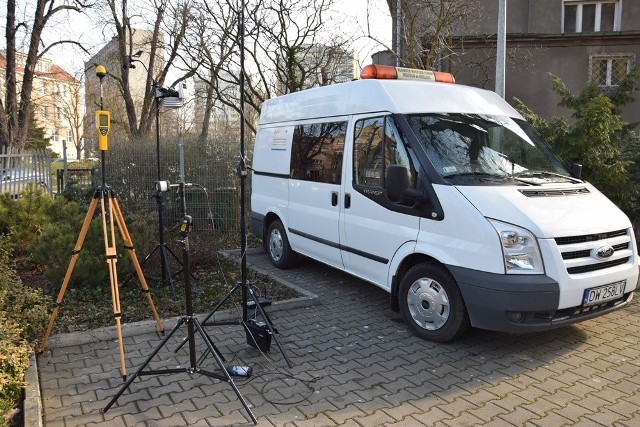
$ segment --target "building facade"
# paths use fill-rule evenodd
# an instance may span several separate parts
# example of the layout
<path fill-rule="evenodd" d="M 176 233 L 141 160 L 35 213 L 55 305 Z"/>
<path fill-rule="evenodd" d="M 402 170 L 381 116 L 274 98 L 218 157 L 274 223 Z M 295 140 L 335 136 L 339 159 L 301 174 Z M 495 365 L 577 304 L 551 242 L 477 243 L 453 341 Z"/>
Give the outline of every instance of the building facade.
<path fill-rule="evenodd" d="M 81 153 L 74 148 L 82 145 L 83 131 L 82 118 L 84 114 L 84 107 L 82 102 L 81 83 L 72 75 L 49 59 L 41 58 L 37 63 L 34 73 L 34 83 L 31 97 L 36 123 L 44 129 L 45 136 L 49 138 L 50 150 L 61 157 L 66 153 L 68 159 L 77 159 Z M 26 54 L 16 53 L 16 77 L 19 85 L 21 83 L 26 59 Z M 4 81 L 6 70 L 6 54 L 3 50 L 0 54 L 0 72 Z"/>
<path fill-rule="evenodd" d="M 130 91 L 136 111 L 140 111 L 145 100 L 145 95 L 148 85 L 148 75 L 150 56 L 150 44 L 153 34 L 150 30 L 131 29 L 131 42 L 128 46 L 133 54 L 140 52 L 139 56 L 135 56 L 133 62 L 124 64 L 119 54 L 117 37 L 115 37 L 101 48 L 98 52 L 85 63 L 85 102 L 86 108 L 85 125 L 87 129 L 95 129 L 95 111 L 100 108 L 100 80 L 96 75 L 96 65 L 104 66 L 108 75 L 102 79 L 102 106 L 105 110 L 109 110 L 111 115 L 111 123 L 110 138 L 126 137 L 125 125 L 128 121 L 120 84 L 124 65 L 128 66 Z M 159 46 L 156 51 L 154 70 L 161 70 L 164 65 L 162 50 Z M 92 149 L 97 149 L 97 134 L 94 133 L 90 139 L 94 141 Z"/>
<path fill-rule="evenodd" d="M 640 56 L 640 0 L 508 0 L 506 29 L 507 57 L 505 91 L 505 98 L 511 102 L 514 97 L 519 98 L 535 112 L 547 118 L 568 112 L 558 105 L 560 99 L 551 89 L 550 73 L 559 76 L 571 92 L 575 94 L 592 82 L 604 91 L 614 89 L 623 77 L 635 67 Z M 473 12 L 475 27 L 473 34 L 453 31 L 450 36 L 454 54 L 441 64 L 441 70 L 453 72 L 457 82 L 491 89 L 495 89 L 495 63 L 499 0 L 480 1 L 481 10 Z M 636 102 L 623 108 L 623 118 L 629 122 L 640 122 L 640 102 Z M 390 9 L 395 3 L 389 0 Z M 397 16 L 392 13 L 395 22 Z"/>

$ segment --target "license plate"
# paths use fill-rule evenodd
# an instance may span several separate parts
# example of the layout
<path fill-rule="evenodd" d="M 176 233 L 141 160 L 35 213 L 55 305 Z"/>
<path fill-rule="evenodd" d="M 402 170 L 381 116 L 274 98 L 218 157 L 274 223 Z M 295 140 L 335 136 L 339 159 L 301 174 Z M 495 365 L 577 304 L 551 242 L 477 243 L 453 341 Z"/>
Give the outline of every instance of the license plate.
<path fill-rule="evenodd" d="M 621 297 L 624 293 L 626 281 L 621 281 L 598 287 L 597 287 L 584 290 L 583 302 L 583 306 L 588 306 L 604 302 Z"/>

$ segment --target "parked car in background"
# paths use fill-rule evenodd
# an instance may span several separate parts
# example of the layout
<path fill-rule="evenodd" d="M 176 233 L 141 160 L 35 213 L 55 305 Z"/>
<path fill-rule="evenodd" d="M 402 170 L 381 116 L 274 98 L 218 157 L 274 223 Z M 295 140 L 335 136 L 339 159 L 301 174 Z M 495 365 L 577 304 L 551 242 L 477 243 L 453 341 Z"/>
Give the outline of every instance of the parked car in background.
<path fill-rule="evenodd" d="M 33 183 L 34 188 L 40 188 L 46 191 L 48 190 L 48 177 L 44 171 L 40 172 L 26 167 L 5 168 L 2 172 L 2 178 L 0 181 L 0 193 L 9 193 L 14 198 L 18 198 L 29 183 Z"/>

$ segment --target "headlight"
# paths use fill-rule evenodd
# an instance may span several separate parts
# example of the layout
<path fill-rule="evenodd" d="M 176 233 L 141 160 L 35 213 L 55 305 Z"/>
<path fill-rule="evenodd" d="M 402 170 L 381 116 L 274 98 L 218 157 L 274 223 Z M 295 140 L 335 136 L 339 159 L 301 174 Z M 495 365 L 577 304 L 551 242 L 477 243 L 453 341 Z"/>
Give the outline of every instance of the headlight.
<path fill-rule="evenodd" d="M 510 224 L 490 219 L 487 219 L 497 231 L 499 237 L 504 257 L 505 269 L 507 274 L 544 274 L 544 268 L 539 248 L 536 239 L 531 232 L 523 228 Z"/>

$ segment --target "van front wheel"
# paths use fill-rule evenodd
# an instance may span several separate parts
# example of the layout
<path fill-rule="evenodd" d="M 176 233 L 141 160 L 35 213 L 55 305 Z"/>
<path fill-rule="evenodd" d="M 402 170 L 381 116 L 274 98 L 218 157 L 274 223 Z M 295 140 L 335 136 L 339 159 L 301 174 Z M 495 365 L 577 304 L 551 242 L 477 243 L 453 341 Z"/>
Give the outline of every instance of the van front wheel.
<path fill-rule="evenodd" d="M 451 341 L 463 334 L 469 328 L 470 322 L 462 296 L 454 279 L 444 267 L 431 263 L 421 263 L 408 270 L 401 281 L 399 298 L 401 312 L 405 321 L 409 326 L 413 333 L 426 340 L 437 342 L 446 342 Z"/>
<path fill-rule="evenodd" d="M 297 259 L 297 255 L 291 248 L 283 225 L 280 220 L 274 220 L 269 226 L 267 234 L 267 242 L 266 249 L 272 264 L 278 268 L 285 269 L 294 265 Z"/>

